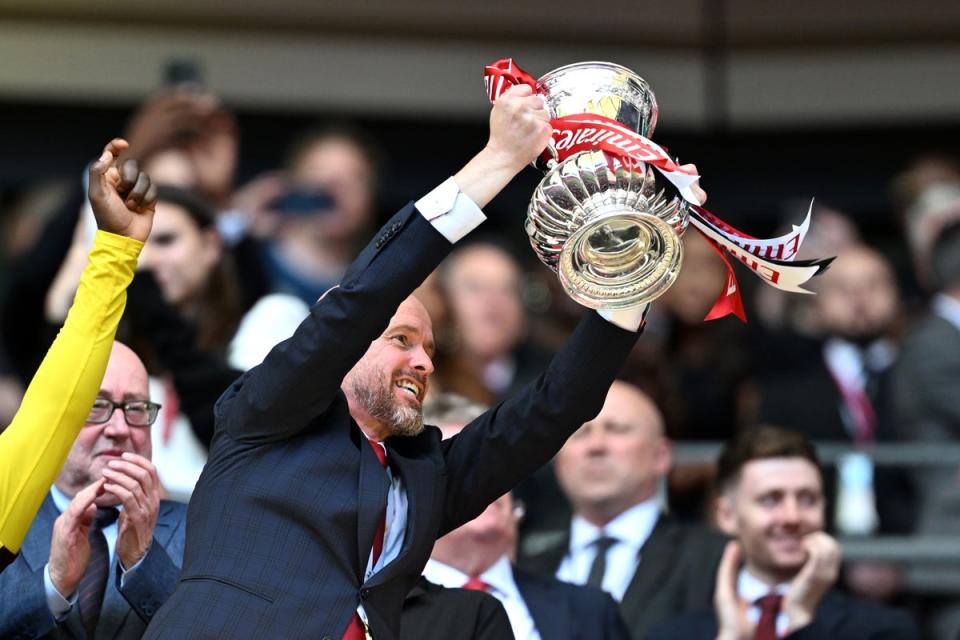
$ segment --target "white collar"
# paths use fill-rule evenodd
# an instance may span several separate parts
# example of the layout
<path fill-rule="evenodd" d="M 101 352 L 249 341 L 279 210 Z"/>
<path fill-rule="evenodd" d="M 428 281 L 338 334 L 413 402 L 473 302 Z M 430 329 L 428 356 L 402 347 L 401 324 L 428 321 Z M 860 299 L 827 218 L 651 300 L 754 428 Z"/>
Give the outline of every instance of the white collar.
<path fill-rule="evenodd" d="M 781 583 L 776 585 L 772 588 L 766 583 L 757 578 L 744 567 L 739 573 L 737 581 L 737 592 L 740 598 L 752 605 L 760 598 L 767 595 L 773 591 L 781 595 L 785 595 L 789 587 L 789 583 Z"/>
<path fill-rule="evenodd" d="M 483 581 L 489 585 L 492 591 L 509 598 L 520 598 L 520 594 L 514 580 L 512 565 L 507 555 L 502 555 L 496 562 L 478 576 Z M 431 582 L 449 588 L 461 588 L 470 576 L 456 568 L 431 558 L 427 563 L 422 574 Z"/>
<path fill-rule="evenodd" d="M 896 350 L 891 341 L 885 338 L 875 340 L 864 349 L 851 342 L 838 338 L 832 338 L 824 344 L 824 359 L 830 371 L 842 385 L 862 387 L 865 381 L 865 370 L 880 372 L 891 366 L 896 357 Z"/>
<path fill-rule="evenodd" d="M 935 313 L 955 326 L 960 330 L 960 300 L 942 293 L 935 296 L 932 303 L 932 307 Z"/>
<path fill-rule="evenodd" d="M 570 552 L 575 553 L 583 550 L 594 543 L 599 536 L 604 535 L 635 548 L 637 554 L 650 535 L 656 523 L 660 513 L 660 507 L 655 497 L 633 506 L 620 514 L 602 528 L 597 527 L 578 515 L 574 516 L 571 523 Z"/>

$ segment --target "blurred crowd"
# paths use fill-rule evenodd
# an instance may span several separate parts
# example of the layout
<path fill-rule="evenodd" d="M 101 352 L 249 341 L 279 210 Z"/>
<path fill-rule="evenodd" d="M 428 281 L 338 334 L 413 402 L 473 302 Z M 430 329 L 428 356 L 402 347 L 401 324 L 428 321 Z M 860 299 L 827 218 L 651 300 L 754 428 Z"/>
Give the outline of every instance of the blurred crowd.
<path fill-rule="evenodd" d="M 686 233 L 684 265 L 677 283 L 652 306 L 644 333 L 621 376 L 649 413 L 661 416 L 664 442 L 726 442 L 753 425 L 785 426 L 815 441 L 849 444 L 852 452 L 825 473 L 827 529 L 841 536 L 960 534 L 960 466 L 875 467 L 870 458 L 872 446 L 889 443 L 955 444 L 960 436 L 960 161 L 930 154 L 907 165 L 889 188 L 911 270 L 895 269 L 885 247 L 872 246 L 844 212 L 816 206 L 802 257 L 838 256 L 828 271 L 812 283 L 816 296 L 791 295 L 747 282 L 747 325 L 732 318 L 706 323 L 702 320 L 725 280 L 725 266 L 699 234 Z M 341 123 L 305 131 L 288 149 L 285 162 L 242 185 L 234 184 L 240 146 L 237 119 L 214 95 L 194 89 L 167 91 L 144 102 L 126 124 L 127 157 L 135 159 L 160 187 L 155 224 L 141 256 L 118 337 L 146 363 L 152 398 L 163 406 L 151 432 L 153 459 L 167 497 L 186 502 L 201 471 L 213 435 L 213 403 L 238 375 L 259 363 L 272 347 L 290 335 L 320 295 L 337 282 L 382 217 L 377 205 L 386 152 L 363 131 Z M 482 236 L 460 245 L 417 292 L 433 320 L 437 351 L 432 395 L 451 394 L 492 406 L 538 376 L 584 310 L 563 294 L 555 275 L 496 239 Z M 37 185 L 5 211 L 6 261 L 0 319 L 0 430 L 13 417 L 26 386 L 66 316 L 95 231 L 78 166 L 76 182 Z M 513 498 L 526 507 L 518 531 L 520 557 L 536 558 L 568 529 L 581 486 L 567 448 L 556 461 L 518 489 Z M 669 457 L 652 455 L 644 468 L 651 493 L 676 522 L 714 525 L 715 464 L 670 464 Z M 891 563 L 861 562 L 846 564 L 842 579 L 847 590 L 867 598 L 910 607 L 931 625 L 957 629 L 960 606 L 949 601 L 919 600 L 903 590 L 903 568 Z"/>

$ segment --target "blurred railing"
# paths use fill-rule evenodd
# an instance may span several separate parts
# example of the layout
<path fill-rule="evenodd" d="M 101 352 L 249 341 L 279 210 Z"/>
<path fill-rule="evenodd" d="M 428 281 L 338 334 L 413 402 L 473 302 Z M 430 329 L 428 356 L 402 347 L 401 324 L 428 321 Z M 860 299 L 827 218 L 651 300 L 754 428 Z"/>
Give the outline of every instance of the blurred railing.
<path fill-rule="evenodd" d="M 846 560 L 880 561 L 893 563 L 904 568 L 904 589 L 913 593 L 936 594 L 960 594 L 960 536 L 939 536 L 917 535 L 913 536 L 845 536 L 840 538 Z M 863 447 L 824 442 L 816 444 L 818 455 L 824 465 L 835 465 L 847 455 L 853 453 L 867 454 L 876 466 L 911 468 L 950 466 L 960 468 L 960 444 L 930 443 L 889 443 Z M 688 443 L 676 442 L 674 446 L 674 464 L 679 465 L 715 462 L 722 446 L 721 443 Z"/>

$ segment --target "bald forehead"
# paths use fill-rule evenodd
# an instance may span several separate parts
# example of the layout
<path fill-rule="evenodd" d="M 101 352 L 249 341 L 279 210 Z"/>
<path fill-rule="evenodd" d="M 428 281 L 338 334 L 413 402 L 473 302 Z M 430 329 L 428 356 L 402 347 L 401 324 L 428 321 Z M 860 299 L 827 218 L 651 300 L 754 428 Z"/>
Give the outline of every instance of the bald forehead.
<path fill-rule="evenodd" d="M 621 420 L 627 420 L 641 424 L 651 431 L 651 435 L 664 436 L 664 426 L 662 417 L 659 410 L 650 398 L 638 388 L 628 383 L 620 381 L 615 381 L 610 389 L 600 414 L 597 419 L 603 419 L 616 417 Z"/>

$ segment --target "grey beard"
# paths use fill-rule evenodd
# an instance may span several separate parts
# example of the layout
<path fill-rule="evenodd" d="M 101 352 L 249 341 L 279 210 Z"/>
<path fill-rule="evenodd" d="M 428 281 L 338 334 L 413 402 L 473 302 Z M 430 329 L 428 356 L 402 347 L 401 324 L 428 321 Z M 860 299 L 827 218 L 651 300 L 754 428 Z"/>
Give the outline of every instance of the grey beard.
<path fill-rule="evenodd" d="M 370 416 L 388 427 L 391 435 L 410 436 L 415 436 L 423 431 L 422 409 L 418 407 L 410 407 L 398 405 L 392 395 L 390 386 L 381 384 L 365 376 L 356 376 L 351 386 L 353 394 L 360 404 Z"/>

